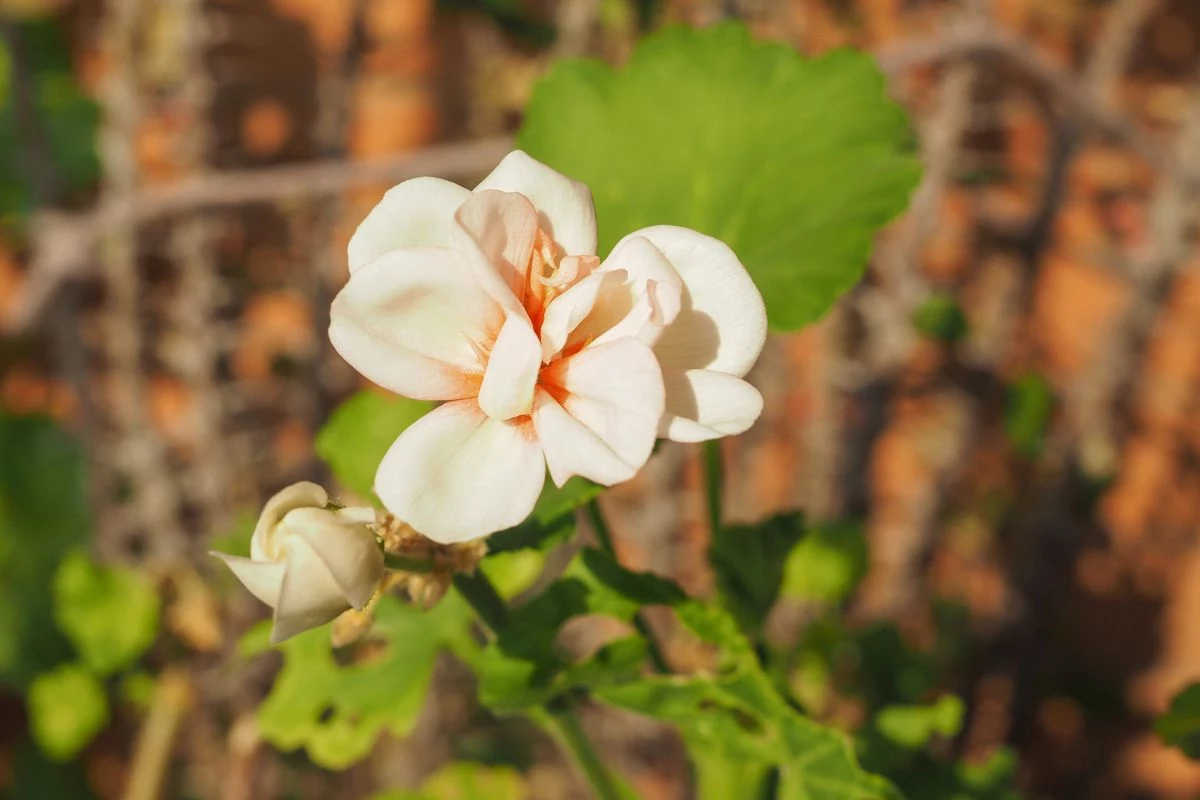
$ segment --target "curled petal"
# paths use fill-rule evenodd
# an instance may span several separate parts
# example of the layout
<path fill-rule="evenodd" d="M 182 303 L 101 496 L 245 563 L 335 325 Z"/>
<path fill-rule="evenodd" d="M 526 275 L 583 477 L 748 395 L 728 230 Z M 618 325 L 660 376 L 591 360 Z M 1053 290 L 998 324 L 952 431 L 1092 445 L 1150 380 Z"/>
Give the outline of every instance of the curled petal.
<path fill-rule="evenodd" d="M 288 533 L 289 548 L 293 537 L 302 538 L 319 560 L 323 563 L 349 605 L 361 611 L 375 592 L 384 571 L 384 561 L 382 551 L 374 535 L 365 525 L 353 522 L 339 513 L 320 508 L 302 508 L 290 512 L 285 519 L 284 526 Z"/>
<path fill-rule="evenodd" d="M 538 218 L 537 212 L 531 202 L 521 194 L 493 190 L 475 191 L 454 215 L 461 233 L 469 238 L 492 268 L 496 270 L 519 302 L 523 303 L 527 284 L 531 255 L 537 232 Z M 462 244 L 460 235 L 456 233 L 457 241 Z"/>
<path fill-rule="evenodd" d="M 271 641 L 278 643 L 309 629 L 328 623 L 351 606 L 324 559 L 309 543 L 305 537 L 289 537 L 282 584 L 275 608 Z"/>
<path fill-rule="evenodd" d="M 540 226 L 550 234 L 566 255 L 594 255 L 596 248 L 596 224 L 595 211 L 590 191 L 586 185 L 568 178 L 518 150 L 511 153 L 476 187 L 476 192 L 493 189 L 509 192 L 517 192 L 528 198 L 538 210 Z"/>
<path fill-rule="evenodd" d="M 388 253 L 355 273 L 332 303 L 329 336 L 334 347 L 351 366 L 378 385 L 413 399 L 444 400 L 475 396 L 484 370 L 480 343 L 491 340 L 504 322 L 504 312 L 478 284 L 467 257 L 450 249 L 418 248 Z"/>
<path fill-rule="evenodd" d="M 637 340 L 627 338 L 604 344 L 585 347 L 578 353 L 543 368 L 541 383 L 545 390 L 578 425 L 589 431 L 622 462 L 635 472 L 643 466 L 651 453 L 664 406 L 664 391 L 661 370 L 650 348 Z M 541 407 L 542 417 L 533 419 L 555 483 L 578 473 L 602 482 L 614 483 L 632 476 L 618 470 L 613 460 L 606 458 L 589 466 L 586 453 L 597 453 L 595 446 L 544 402 Z"/>
<path fill-rule="evenodd" d="M 482 410 L 494 419 L 503 420 L 530 413 L 534 390 L 541 362 L 541 345 L 527 318 L 523 316 L 509 315 L 493 346 L 478 397 L 478 402 Z"/>
<path fill-rule="evenodd" d="M 432 540 L 445 544 L 467 541 L 516 525 L 530 515 L 545 480 L 545 461 L 530 421 L 502 421 L 489 418 L 472 399 L 443 404 L 404 431 L 385 456 L 374 479 L 376 492 L 389 511 Z"/>
<path fill-rule="evenodd" d="M 681 303 L 680 289 L 676 286 L 651 279 L 646 282 L 639 295 L 637 295 L 633 306 L 623 319 L 596 338 L 593 343 L 599 344 L 625 337 L 634 338 L 652 347 L 661 337 L 663 332 L 677 316 Z"/>
<path fill-rule="evenodd" d="M 724 373 L 710 370 L 691 370 L 686 372 L 664 371 L 666 394 L 666 410 L 660 426 L 660 435 L 678 442 L 697 442 L 741 433 L 750 428 L 760 415 L 763 405 L 761 394 L 748 382 Z"/>
<path fill-rule="evenodd" d="M 328 495 L 324 488 L 315 483 L 306 481 L 292 484 L 272 496 L 265 504 L 258 519 L 251 541 L 251 557 L 258 561 L 271 561 L 282 557 L 280 543 L 274 534 L 276 527 L 288 513 L 295 509 L 310 507 L 323 508 L 329 501 Z"/>
<path fill-rule="evenodd" d="M 405 181 L 386 192 L 378 204 L 371 210 L 350 239 L 348 246 L 348 260 L 351 274 L 386 253 L 395 250 L 426 246 L 448 247 L 452 245 L 455 212 L 472 195 L 469 190 L 445 180 L 429 177 L 422 177 Z"/>
<path fill-rule="evenodd" d="M 680 275 L 685 285 L 682 307 L 677 318 L 664 332 L 654 349 L 665 369 L 708 369 L 740 377 L 745 375 L 757 359 L 765 342 L 767 327 L 765 308 L 761 295 L 747 272 L 731 249 L 718 240 L 689 229 L 672 226 L 654 226 L 636 232 L 630 236 L 646 238 L 657 247 Z"/>
<path fill-rule="evenodd" d="M 675 269 L 649 240 L 636 236 L 626 236 L 598 268 L 600 273 L 619 272 L 629 276 L 623 286 L 602 294 L 590 315 L 579 328 L 575 338 L 603 342 L 627 336 L 631 336 L 652 345 L 679 313 L 683 283 Z"/>
<path fill-rule="evenodd" d="M 277 605 L 284 577 L 285 565 L 281 562 L 255 560 L 210 550 L 210 554 L 224 561 L 241 583 L 259 600 L 272 608 Z"/>
<path fill-rule="evenodd" d="M 542 360 L 548 362 L 563 349 L 580 323 L 591 313 L 599 298 L 609 292 L 620 289 L 626 277 L 624 271 L 617 270 L 605 272 L 595 272 L 583 278 L 550 302 L 546 308 L 541 327 Z"/>

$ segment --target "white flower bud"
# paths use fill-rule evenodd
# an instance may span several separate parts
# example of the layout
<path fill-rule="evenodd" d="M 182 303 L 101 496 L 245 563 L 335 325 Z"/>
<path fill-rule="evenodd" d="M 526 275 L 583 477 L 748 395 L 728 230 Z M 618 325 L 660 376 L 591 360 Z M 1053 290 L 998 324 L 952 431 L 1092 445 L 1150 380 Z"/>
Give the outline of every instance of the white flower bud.
<path fill-rule="evenodd" d="M 374 521 L 374 510 L 367 508 L 327 509 L 328 495 L 322 487 L 310 482 L 301 482 L 283 489 L 266 503 L 251 539 L 251 559 L 214 552 L 258 599 L 275 609 L 271 641 L 277 644 L 295 635 L 329 622 L 351 607 L 360 610 L 367 606 L 384 573 L 383 553 L 367 523 Z"/>

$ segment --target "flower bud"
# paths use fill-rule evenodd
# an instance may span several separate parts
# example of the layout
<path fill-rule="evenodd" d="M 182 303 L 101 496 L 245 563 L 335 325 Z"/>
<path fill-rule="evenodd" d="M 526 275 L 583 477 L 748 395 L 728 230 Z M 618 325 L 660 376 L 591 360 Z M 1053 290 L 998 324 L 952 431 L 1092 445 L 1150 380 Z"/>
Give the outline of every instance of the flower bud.
<path fill-rule="evenodd" d="M 285 488 L 268 501 L 260 516 L 251 541 L 250 559 L 213 552 L 231 568 L 238 579 L 259 599 L 274 609 L 271 642 L 279 643 L 306 630 L 328 623 L 350 607 L 362 611 L 372 598 L 384 573 L 383 553 L 368 523 L 374 521 L 374 510 L 367 508 L 328 509 L 329 499 L 324 489 L 314 483 L 302 482 Z"/>

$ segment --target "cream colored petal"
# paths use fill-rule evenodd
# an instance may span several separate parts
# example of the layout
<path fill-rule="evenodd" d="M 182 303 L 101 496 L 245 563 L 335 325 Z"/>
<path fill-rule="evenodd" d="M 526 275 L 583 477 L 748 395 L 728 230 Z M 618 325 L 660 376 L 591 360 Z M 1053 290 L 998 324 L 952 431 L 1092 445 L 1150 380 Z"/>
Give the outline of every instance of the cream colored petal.
<path fill-rule="evenodd" d="M 511 153 L 476 187 L 475 192 L 493 189 L 509 192 L 517 192 L 529 198 L 538 211 L 541 228 L 549 232 L 566 255 L 594 255 L 596 251 L 596 223 L 595 210 L 590 191 L 584 184 L 570 179 L 518 150 Z"/>
<path fill-rule="evenodd" d="M 578 281 L 547 305 L 541 328 L 542 359 L 547 363 L 562 350 L 579 324 L 591 313 L 598 299 L 609 292 L 621 290 L 626 277 L 623 271 L 617 270 L 603 273 L 595 272 Z"/>
<path fill-rule="evenodd" d="M 287 513 L 295 509 L 307 507 L 323 507 L 329 503 L 328 495 L 324 488 L 314 483 L 305 481 L 293 484 L 279 491 L 266 502 L 259 516 L 251 541 L 251 557 L 257 561 L 273 561 L 283 556 L 273 531 Z"/>
<path fill-rule="evenodd" d="M 530 413 L 534 388 L 541 365 L 541 348 L 538 338 L 525 316 L 509 315 L 491 350 L 478 399 L 481 409 L 493 419 L 504 420 Z"/>
<path fill-rule="evenodd" d="M 387 509 L 432 540 L 445 544 L 467 541 L 516 525 L 529 515 L 541 491 L 545 477 L 545 461 L 531 422 L 498 421 L 487 416 L 473 399 L 443 404 L 404 431 L 385 456 L 375 477 L 375 490 Z"/>
<path fill-rule="evenodd" d="M 209 554 L 223 560 L 238 579 L 257 599 L 271 607 L 276 607 L 282 586 L 285 568 L 283 562 L 261 561 L 231 555 L 211 550 Z"/>
<path fill-rule="evenodd" d="M 510 289 L 518 301 L 524 304 L 531 255 L 538 227 L 538 215 L 532 203 L 522 194 L 492 190 L 475 192 L 459 209 L 455 217 L 460 233 L 467 236 Z M 456 232 L 456 240 L 462 245 L 461 239 Z"/>
<path fill-rule="evenodd" d="M 445 400 L 474 396 L 478 391 L 484 368 L 480 344 L 491 340 L 503 324 L 504 312 L 479 286 L 467 256 L 450 249 L 418 248 L 388 253 L 355 273 L 332 303 L 329 337 L 335 349 L 356 370 L 382 387 L 414 399 Z"/>
<path fill-rule="evenodd" d="M 282 585 L 274 615 L 271 641 L 276 644 L 305 631 L 330 622 L 351 606 L 326 563 L 302 536 L 289 537 Z"/>
<path fill-rule="evenodd" d="M 579 475 L 601 484 L 612 485 L 629 479 L 636 474 L 638 466 L 625 461 L 601 437 L 570 414 L 546 391 L 539 388 L 535 396 L 532 418 L 545 454 L 548 470 L 555 484 L 561 488 L 571 476 Z"/>
<path fill-rule="evenodd" d="M 761 393 L 747 382 L 724 373 L 707 370 L 692 370 L 687 372 L 663 371 L 666 390 L 666 408 L 660 428 L 660 435 L 678 442 L 698 442 L 742 433 L 751 427 L 761 414 L 763 404 Z"/>
<path fill-rule="evenodd" d="M 686 287 L 678 317 L 664 332 L 655 349 L 665 370 L 708 369 L 740 377 L 745 375 L 757 360 L 766 338 L 767 328 L 765 309 L 761 295 L 747 272 L 730 248 L 718 240 L 689 229 L 672 226 L 656 226 L 638 231 L 630 236 L 647 239 L 657 247 L 680 275 Z"/>
<path fill-rule="evenodd" d="M 637 340 L 626 338 L 605 344 L 587 347 L 571 357 L 552 363 L 543 369 L 540 384 L 572 418 L 592 433 L 623 462 L 635 471 L 641 468 L 651 453 L 664 406 L 664 388 L 660 369 L 651 349 Z M 573 436 L 554 414 L 548 418 L 555 426 L 547 431 L 547 437 L 538 436 L 557 480 L 568 474 L 585 474 L 587 456 L 570 452 L 573 448 L 583 446 L 581 436 Z M 611 469 L 611 465 L 597 460 L 594 474 L 597 480 L 620 480 L 603 471 Z"/>
<path fill-rule="evenodd" d="M 439 178 L 421 177 L 403 182 L 388 191 L 360 224 L 348 243 L 349 268 L 352 273 L 365 266 L 387 252 L 421 246 L 449 247 L 453 243 L 454 213 L 471 195 L 470 190 Z"/>
<path fill-rule="evenodd" d="M 384 571 L 383 553 L 375 536 L 365 525 L 351 521 L 337 512 L 316 508 L 302 508 L 290 512 L 284 519 L 283 528 L 286 532 L 289 551 L 294 537 L 303 539 L 325 566 L 349 604 L 360 611 L 374 594 Z"/>

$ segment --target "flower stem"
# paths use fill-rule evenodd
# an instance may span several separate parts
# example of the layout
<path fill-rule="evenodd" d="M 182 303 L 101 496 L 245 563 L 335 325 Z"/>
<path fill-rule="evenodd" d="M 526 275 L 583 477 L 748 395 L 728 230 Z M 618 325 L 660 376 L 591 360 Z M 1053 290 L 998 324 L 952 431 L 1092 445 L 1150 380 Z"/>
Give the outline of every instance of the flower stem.
<path fill-rule="evenodd" d="M 561 708 L 549 709 L 549 718 L 558 736 L 570 752 L 577 765 L 586 778 L 598 800 L 621 800 L 622 794 L 617 783 L 605 764 L 593 747 L 572 708 L 565 704 Z"/>
<path fill-rule="evenodd" d="M 548 721 L 590 785 L 597 800 L 623 800 L 617 782 L 589 741 L 576 716 L 570 699 L 564 697 L 545 707 L 545 714 L 533 714 L 535 720 Z M 509 621 L 508 607 L 491 582 L 480 569 L 471 574 L 459 573 L 453 579 L 454 586 L 493 634 L 498 633 Z"/>
<path fill-rule="evenodd" d="M 427 573 L 433 571 L 433 565 L 431 561 L 423 559 L 411 558 L 392 553 L 384 552 L 384 559 L 385 567 L 392 570 L 413 573 Z"/>
<path fill-rule="evenodd" d="M 723 462 L 719 440 L 711 440 L 703 444 L 706 476 L 706 496 L 711 530 L 714 535 L 721 526 L 722 512 Z"/>
<path fill-rule="evenodd" d="M 640 611 L 635 614 L 633 622 L 636 629 L 645 639 L 647 646 L 647 654 L 656 672 L 663 674 L 669 674 L 671 670 L 654 636 L 653 632 L 643 615 Z M 586 506 L 586 511 L 593 529 L 603 551 L 616 561 L 616 556 L 611 533 L 597 501 L 594 497 Z"/>

